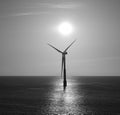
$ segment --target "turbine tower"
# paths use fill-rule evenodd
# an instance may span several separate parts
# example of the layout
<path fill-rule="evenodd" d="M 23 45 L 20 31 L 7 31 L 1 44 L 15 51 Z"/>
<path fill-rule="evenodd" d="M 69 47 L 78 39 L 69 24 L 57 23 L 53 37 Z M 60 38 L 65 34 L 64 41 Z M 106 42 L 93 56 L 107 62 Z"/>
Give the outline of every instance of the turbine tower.
<path fill-rule="evenodd" d="M 65 89 L 67 85 L 66 74 L 66 57 L 65 57 L 67 53 L 67 51 L 70 47 L 76 40 L 74 40 L 63 52 L 56 48 L 50 44 L 48 44 L 48 45 L 56 50 L 60 53 L 62 54 L 62 59 L 61 72 L 61 78 L 63 75 L 63 86 Z"/>

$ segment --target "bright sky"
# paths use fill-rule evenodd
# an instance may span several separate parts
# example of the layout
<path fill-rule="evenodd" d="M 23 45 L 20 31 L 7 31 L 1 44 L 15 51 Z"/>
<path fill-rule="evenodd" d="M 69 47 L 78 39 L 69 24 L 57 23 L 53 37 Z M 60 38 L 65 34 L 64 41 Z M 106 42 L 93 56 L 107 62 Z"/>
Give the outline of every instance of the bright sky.
<path fill-rule="evenodd" d="M 60 54 L 48 46 L 47 43 L 49 43 L 61 50 L 64 50 L 74 39 L 78 39 L 71 47 L 68 51 L 67 60 L 67 75 L 120 75 L 120 0 L 0 0 L 0 75 L 55 75 L 59 76 L 61 67 L 61 54 Z M 59 33 L 57 29 L 59 24 L 66 21 L 71 23 L 74 28 L 74 32 L 69 36 L 63 36 Z"/>

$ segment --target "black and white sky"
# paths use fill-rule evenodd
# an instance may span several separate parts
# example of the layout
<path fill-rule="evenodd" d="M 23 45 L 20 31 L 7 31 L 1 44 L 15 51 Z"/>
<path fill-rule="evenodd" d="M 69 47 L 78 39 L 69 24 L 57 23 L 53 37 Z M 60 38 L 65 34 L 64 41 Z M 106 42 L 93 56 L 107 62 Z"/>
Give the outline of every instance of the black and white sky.
<path fill-rule="evenodd" d="M 61 61 L 61 55 L 47 45 L 47 43 L 51 43 L 60 50 L 64 50 L 74 39 L 78 39 L 68 51 L 67 60 L 67 74 L 71 76 L 74 75 L 120 75 L 120 0 L 0 0 L 0 75 L 56 75 L 60 75 Z M 67 21 L 71 23 L 74 28 L 74 32 L 68 37 L 60 35 L 56 27 L 63 21 Z"/>

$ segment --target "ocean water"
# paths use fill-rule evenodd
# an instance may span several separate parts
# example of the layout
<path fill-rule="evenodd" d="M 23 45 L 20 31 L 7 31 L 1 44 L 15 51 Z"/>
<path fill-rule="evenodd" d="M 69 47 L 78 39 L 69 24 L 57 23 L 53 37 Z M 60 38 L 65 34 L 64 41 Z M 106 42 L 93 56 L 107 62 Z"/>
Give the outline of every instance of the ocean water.
<path fill-rule="evenodd" d="M 13 76 L 15 77 L 10 76 L 6 76 L 2 77 L 1 75 L 0 80 L 0 115 L 120 115 L 120 77 L 110 76 L 93 76 L 95 77 L 89 76 L 82 76 L 74 77 L 76 76 L 70 77 L 68 75 L 67 80 L 68 84 L 65 90 L 63 87 L 63 82 L 61 78 L 60 77 L 44 76 Z"/>

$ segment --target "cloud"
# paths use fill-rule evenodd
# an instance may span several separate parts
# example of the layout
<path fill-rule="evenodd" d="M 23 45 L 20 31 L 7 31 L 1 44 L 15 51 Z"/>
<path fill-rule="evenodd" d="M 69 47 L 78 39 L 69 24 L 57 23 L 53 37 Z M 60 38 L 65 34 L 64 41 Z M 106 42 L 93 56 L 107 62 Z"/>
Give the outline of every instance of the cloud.
<path fill-rule="evenodd" d="M 80 4 L 79 4 L 71 2 L 65 2 L 63 3 L 43 3 L 37 4 L 41 7 L 47 8 L 51 8 L 64 9 L 73 9 L 78 8 L 82 5 Z"/>
<path fill-rule="evenodd" d="M 80 8 L 82 5 L 83 7 L 83 4 L 70 2 L 57 2 L 59 3 L 53 2 L 55 3 L 43 2 L 38 3 L 34 2 L 36 3 L 28 3 L 27 5 L 23 6 L 19 6 L 19 9 L 17 13 L 16 11 L 13 6 L 14 11 L 13 9 L 14 12 L 8 12 L 1 15 L 0 18 L 12 17 L 23 16 L 38 15 L 44 14 L 48 14 L 52 13 L 57 10 L 63 10 L 61 9 L 65 10 L 64 9 L 68 10 L 72 10 Z M 20 12 L 24 10 L 26 12 Z"/>
<path fill-rule="evenodd" d="M 32 12 L 20 13 L 11 14 L 11 16 L 24 16 L 35 15 L 48 14 L 50 12 L 45 11 L 47 12 Z"/>
<path fill-rule="evenodd" d="M 49 8 L 53 8 L 64 9 L 71 9 L 78 8 L 80 5 L 75 4 L 71 3 L 66 3 L 62 4 L 64 3 L 60 4 L 54 4 L 48 3 L 43 5 Z"/>
<path fill-rule="evenodd" d="M 4 18 L 13 17 L 26 16 L 39 15 L 45 14 L 49 14 L 51 12 L 47 11 L 43 11 L 41 12 L 32 12 L 18 13 L 10 13 L 5 15 L 1 15 L 0 18 Z"/>

